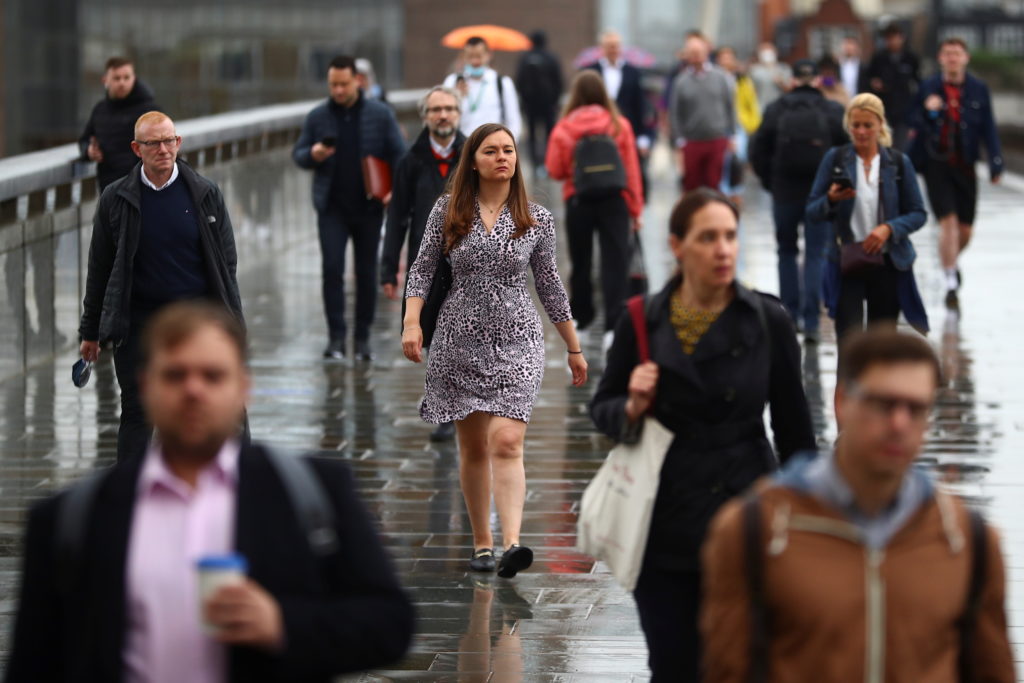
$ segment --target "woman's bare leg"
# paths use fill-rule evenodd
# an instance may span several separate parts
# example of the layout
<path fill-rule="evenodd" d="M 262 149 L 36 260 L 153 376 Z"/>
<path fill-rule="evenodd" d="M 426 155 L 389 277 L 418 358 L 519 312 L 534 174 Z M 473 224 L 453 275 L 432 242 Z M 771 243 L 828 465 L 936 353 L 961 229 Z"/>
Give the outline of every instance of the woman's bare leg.
<path fill-rule="evenodd" d="M 494 547 L 490 526 L 491 468 L 487 445 L 488 435 L 488 426 L 492 419 L 491 414 L 477 412 L 469 415 L 466 419 L 456 422 L 456 428 L 459 447 L 460 482 L 472 529 L 474 549 Z"/>
<path fill-rule="evenodd" d="M 527 423 L 507 418 L 492 416 L 488 426 L 487 446 L 493 477 L 493 488 L 495 502 L 501 524 L 503 547 L 507 549 L 510 545 L 519 543 L 526 489 L 523 449 Z"/>

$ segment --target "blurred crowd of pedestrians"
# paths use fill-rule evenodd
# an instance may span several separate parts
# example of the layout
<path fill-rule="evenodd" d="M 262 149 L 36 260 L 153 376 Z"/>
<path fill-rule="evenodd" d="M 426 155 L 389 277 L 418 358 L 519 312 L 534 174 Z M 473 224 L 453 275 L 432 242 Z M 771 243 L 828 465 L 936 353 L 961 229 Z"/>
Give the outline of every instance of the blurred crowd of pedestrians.
<path fill-rule="evenodd" d="M 615 30 L 600 34 L 598 56 L 567 81 L 543 31 L 534 32 L 513 76 L 495 71 L 487 37 L 469 37 L 454 72 L 439 77 L 418 105 L 423 128 L 408 144 L 368 59 L 337 56 L 324 73 L 329 97 L 309 112 L 291 155 L 310 173 L 320 246 L 327 363 L 344 361 L 350 352 L 345 290 L 348 241 L 356 270 L 351 352 L 360 363 L 373 361 L 377 290 L 403 300 L 401 347 L 407 359 L 427 364 L 420 416 L 437 427 L 430 438 L 459 442 L 459 477 L 473 536 L 467 569 L 512 578 L 534 561 L 519 535 L 527 494 L 524 442 L 547 362 L 542 320 L 528 290 L 530 272 L 541 306 L 565 345 L 565 364 L 577 388 L 589 378 L 580 335 L 601 318 L 606 361 L 589 408 L 596 429 L 616 441 L 644 447 L 646 420 L 657 420 L 673 434 L 658 479 L 635 596 L 655 681 L 837 680 L 1014 680 L 1004 605 L 1005 580 L 998 537 L 983 519 L 914 468 L 942 378 L 934 352 L 921 336 L 895 331 L 901 314 L 922 335 L 929 327 L 914 275 L 913 233 L 927 222 L 916 174 L 922 173 L 938 221 L 948 307 L 958 307 L 958 256 L 973 234 L 981 146 L 997 183 L 1003 167 L 988 88 L 968 72 L 969 46 L 955 37 L 941 41 L 938 74 L 923 81 L 900 24 L 893 22 L 866 63 L 856 37 L 844 38 L 837 54 L 786 64 L 766 41 L 749 64 L 696 30 L 688 33 L 662 92 L 653 97 Z M 102 77 L 107 96 L 94 109 L 80 141 L 83 158 L 97 162 L 101 195 L 95 215 L 80 335 L 82 359 L 92 362 L 111 343 L 122 397 L 117 466 L 37 506 L 29 516 L 23 583 L 7 681 L 317 681 L 391 662 L 406 652 L 414 625 L 411 609 L 343 465 L 277 455 L 249 440 L 245 407 L 251 384 L 232 224 L 220 189 L 178 157 L 182 139 L 126 59 L 112 58 Z M 660 134 L 674 152 L 680 195 L 665 229 L 678 270 L 658 293 L 631 299 L 630 279 L 650 185 L 648 160 Z M 744 170 L 748 162 L 773 200 L 780 297 L 750 290 L 736 280 Z M 835 406 L 840 438 L 818 454 L 801 376 L 801 345 L 819 342 L 823 302 L 841 343 Z M 523 144 L 535 176 L 562 182 L 570 272 L 567 288 L 559 275 L 554 215 L 528 198 Z M 594 237 L 599 243 L 600 311 L 592 283 Z M 501 544 L 491 531 L 491 505 L 497 510 Z"/>

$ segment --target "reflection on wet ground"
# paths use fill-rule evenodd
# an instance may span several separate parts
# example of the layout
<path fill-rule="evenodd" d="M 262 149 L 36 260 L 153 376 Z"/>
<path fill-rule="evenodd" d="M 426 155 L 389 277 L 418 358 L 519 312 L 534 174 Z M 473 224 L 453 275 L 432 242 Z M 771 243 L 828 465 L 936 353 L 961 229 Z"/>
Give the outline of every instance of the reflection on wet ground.
<path fill-rule="evenodd" d="M 647 681 L 646 650 L 631 597 L 619 588 L 604 567 L 574 550 L 578 499 L 610 445 L 594 433 L 585 409 L 592 388 L 569 387 L 562 344 L 548 328 L 548 370 L 525 442 L 528 491 L 522 539 L 538 553 L 535 567 L 511 581 L 466 572 L 471 539 L 458 484 L 457 453 L 453 445 L 429 443 L 430 428 L 417 417 L 424 369 L 402 359 L 399 346 L 400 303 L 381 299 L 374 334 L 377 358 L 373 364 L 325 364 L 319 356 L 324 340 L 317 247 L 306 177 L 291 168 L 286 156 L 271 154 L 259 168 L 253 160 L 220 172 L 239 235 L 242 291 L 252 340 L 254 385 L 250 421 L 254 437 L 289 451 L 318 451 L 348 460 L 419 611 L 418 633 L 409 657 L 389 670 L 368 675 L 364 680 L 439 681 Z M 983 188 L 977 240 L 963 260 L 966 281 L 959 318 L 943 311 L 933 223 L 914 236 L 919 256 L 917 275 L 933 322 L 930 338 L 940 351 L 946 379 L 923 464 L 979 505 L 1001 527 L 1008 558 L 1013 641 L 1024 644 L 1024 596 L 1020 585 L 1024 560 L 1024 517 L 1015 501 L 1024 489 L 1024 471 L 1017 454 L 1024 442 L 1024 357 L 1015 348 L 1024 306 L 1024 282 L 1015 253 L 1016 227 L 1024 216 L 1024 187 Z M 77 391 L 67 378 L 74 356 L 70 353 L 0 386 L 0 549 L 0 658 L 8 648 L 25 508 L 32 501 L 112 459 L 116 444 L 117 388 L 109 362 L 99 364 L 90 387 Z M 776 292 L 775 249 L 768 202 L 760 190 L 750 188 L 741 229 L 743 281 Z M 837 352 L 827 323 L 822 344 L 806 349 L 803 366 L 812 413 L 822 445 L 836 438 L 831 406 Z M 643 234 L 652 286 L 659 287 L 673 267 L 663 246 L 674 190 L 662 158 L 663 180 L 655 185 Z M 600 371 L 600 335 L 594 332 L 583 339 L 594 376 Z M 534 192 L 559 215 L 556 187 L 543 185 Z"/>

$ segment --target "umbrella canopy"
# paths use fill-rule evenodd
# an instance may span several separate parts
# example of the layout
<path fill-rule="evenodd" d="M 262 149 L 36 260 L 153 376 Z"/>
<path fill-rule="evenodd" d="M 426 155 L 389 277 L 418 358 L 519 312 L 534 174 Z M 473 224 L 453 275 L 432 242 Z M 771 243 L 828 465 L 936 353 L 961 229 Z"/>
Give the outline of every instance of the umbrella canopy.
<path fill-rule="evenodd" d="M 623 49 L 623 59 L 628 63 L 638 67 L 651 67 L 656 63 L 656 59 L 653 54 L 639 47 L 631 46 Z M 596 62 L 602 57 L 602 52 L 600 46 L 591 46 L 583 50 L 577 55 L 573 61 L 573 66 L 580 68 Z"/>
<path fill-rule="evenodd" d="M 520 51 L 529 50 L 532 46 L 531 40 L 523 33 L 514 29 L 495 25 L 485 24 L 465 26 L 452 30 L 442 38 L 441 44 L 446 47 L 458 49 L 462 49 L 468 39 L 477 36 L 486 40 L 491 50 L 512 51 Z"/>

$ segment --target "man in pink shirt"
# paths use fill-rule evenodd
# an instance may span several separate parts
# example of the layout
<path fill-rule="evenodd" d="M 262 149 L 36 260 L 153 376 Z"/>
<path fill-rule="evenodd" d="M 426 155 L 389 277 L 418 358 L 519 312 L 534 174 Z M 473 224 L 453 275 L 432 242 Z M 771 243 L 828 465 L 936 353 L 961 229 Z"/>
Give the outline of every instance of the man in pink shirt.
<path fill-rule="evenodd" d="M 412 633 L 412 607 L 399 586 L 367 514 L 357 500 L 348 470 L 339 462 L 312 460 L 306 462 L 329 502 L 338 552 L 316 553 L 273 457 L 259 446 L 240 446 L 237 436 L 249 391 L 244 332 L 227 310 L 211 304 L 191 303 L 170 305 L 153 319 L 143 339 L 140 383 L 143 402 L 157 434 L 143 458 L 129 459 L 101 474 L 86 509 L 80 544 L 64 544 L 68 524 L 60 509 L 74 499 L 74 491 L 45 500 L 29 516 L 20 606 L 6 679 L 7 683 L 201 683 L 324 682 L 338 675 L 386 664 L 403 655 Z M 237 552 L 247 560 L 249 576 L 200 601 L 196 565 L 200 558 Z"/>

